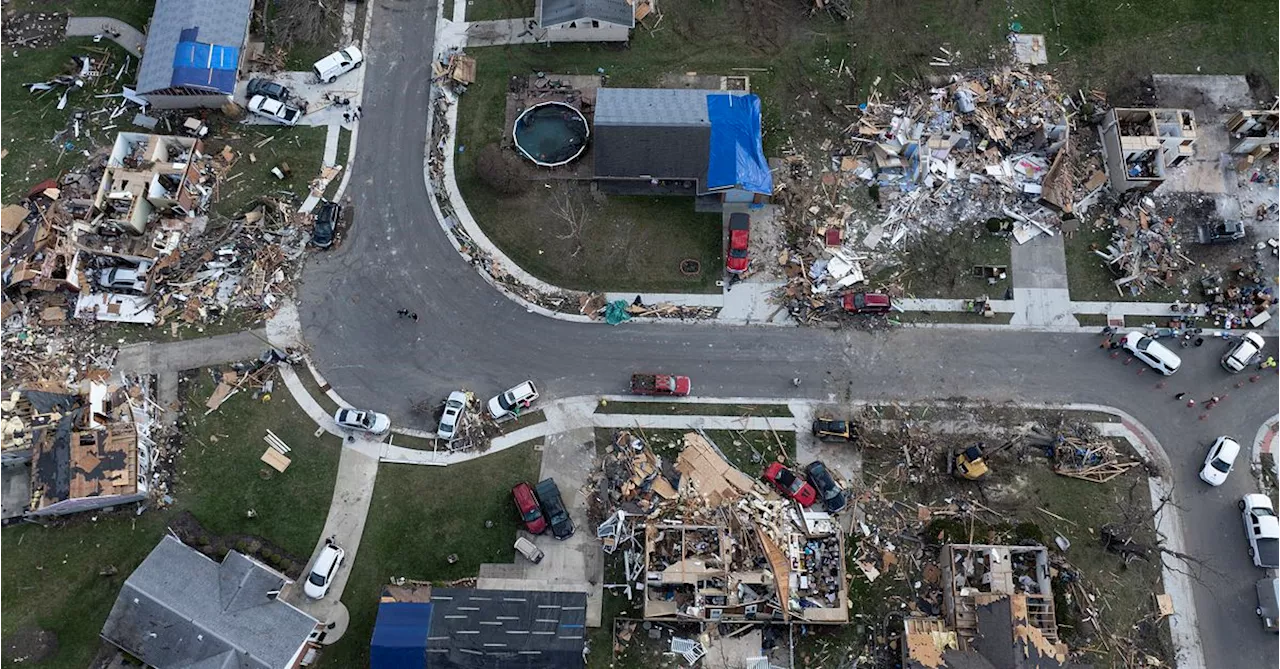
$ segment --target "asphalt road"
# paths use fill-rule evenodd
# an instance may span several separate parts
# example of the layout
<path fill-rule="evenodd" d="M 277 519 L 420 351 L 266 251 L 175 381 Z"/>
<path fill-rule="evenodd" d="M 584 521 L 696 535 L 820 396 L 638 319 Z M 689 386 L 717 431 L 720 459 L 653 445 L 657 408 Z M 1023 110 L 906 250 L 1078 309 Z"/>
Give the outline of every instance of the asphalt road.
<path fill-rule="evenodd" d="M 671 371 L 690 374 L 700 395 L 780 397 L 798 393 L 823 400 L 964 398 L 1000 401 L 1086 402 L 1118 407 L 1144 423 L 1168 451 L 1181 497 L 1189 552 L 1207 565 L 1195 592 L 1208 667 L 1276 667 L 1276 637 L 1265 634 L 1255 616 L 1254 582 L 1265 575 L 1250 563 L 1235 499 L 1254 488 L 1244 456 L 1226 485 L 1211 490 L 1195 477 L 1205 449 L 1218 434 L 1232 434 L 1248 448 L 1258 427 L 1277 410 L 1278 386 L 1275 374 L 1240 388 L 1217 364 L 1220 342 L 1184 350 L 1184 368 L 1159 389 L 1160 376 L 1098 350 L 1099 339 L 1092 336 L 911 328 L 876 333 L 766 327 L 726 327 L 692 324 L 606 326 L 569 323 L 529 313 L 490 287 L 454 250 L 432 214 L 423 177 L 434 5 L 420 0 L 380 0 L 372 19 L 361 124 L 350 189 L 356 219 L 336 249 L 307 261 L 299 313 L 314 360 L 329 381 L 347 401 L 389 412 L 401 424 L 416 422 L 409 407 L 461 387 L 488 397 L 528 377 L 540 383 L 544 397 L 623 392 L 631 371 Z M 1226 399 L 1213 410 L 1189 409 L 1171 396 L 1184 389 L 1201 401 L 1215 394 Z M 401 307 L 420 314 L 418 323 L 396 316 Z M 791 386 L 792 377 L 804 380 L 800 389 Z"/>

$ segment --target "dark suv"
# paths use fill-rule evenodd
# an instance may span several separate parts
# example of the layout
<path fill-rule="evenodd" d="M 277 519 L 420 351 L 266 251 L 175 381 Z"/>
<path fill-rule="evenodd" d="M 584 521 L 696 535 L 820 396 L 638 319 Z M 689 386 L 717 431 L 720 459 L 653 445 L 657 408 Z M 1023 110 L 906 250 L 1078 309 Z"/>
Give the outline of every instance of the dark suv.
<path fill-rule="evenodd" d="M 249 81 L 246 93 L 246 98 L 250 99 L 257 95 L 262 95 L 266 97 L 286 102 L 291 98 L 291 91 L 286 87 L 276 82 L 263 78 L 254 78 Z"/>
<path fill-rule="evenodd" d="M 333 243 L 336 229 L 342 213 L 342 205 L 326 200 L 322 200 L 315 210 L 315 220 L 312 234 L 311 243 L 320 248 L 329 248 Z"/>
<path fill-rule="evenodd" d="M 560 492 L 554 480 L 549 478 L 541 481 L 535 486 L 536 493 L 541 505 L 544 517 L 551 528 L 554 537 L 562 540 L 571 537 L 574 533 L 575 529 L 568 512 L 562 500 Z"/>

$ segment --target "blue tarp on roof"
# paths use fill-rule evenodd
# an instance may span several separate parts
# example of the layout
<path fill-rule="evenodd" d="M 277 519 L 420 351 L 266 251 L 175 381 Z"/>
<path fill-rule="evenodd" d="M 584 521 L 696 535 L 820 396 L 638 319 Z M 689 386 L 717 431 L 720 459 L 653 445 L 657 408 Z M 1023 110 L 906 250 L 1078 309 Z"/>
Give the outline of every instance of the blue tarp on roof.
<path fill-rule="evenodd" d="M 426 666 L 426 650 L 432 607 L 431 603 L 397 602 L 380 603 L 371 645 L 370 669 L 419 669 Z"/>
<path fill-rule="evenodd" d="M 711 125 L 706 187 L 708 191 L 738 188 L 765 195 L 772 195 L 772 177 L 763 152 L 761 128 L 761 102 L 757 95 L 708 94 L 707 99 L 708 117 Z"/>
<path fill-rule="evenodd" d="M 199 27 L 182 30 L 175 52 L 171 85 L 176 86 L 192 86 L 211 89 L 227 94 L 234 94 L 239 56 L 239 47 L 216 45 L 196 41 L 199 31 Z"/>

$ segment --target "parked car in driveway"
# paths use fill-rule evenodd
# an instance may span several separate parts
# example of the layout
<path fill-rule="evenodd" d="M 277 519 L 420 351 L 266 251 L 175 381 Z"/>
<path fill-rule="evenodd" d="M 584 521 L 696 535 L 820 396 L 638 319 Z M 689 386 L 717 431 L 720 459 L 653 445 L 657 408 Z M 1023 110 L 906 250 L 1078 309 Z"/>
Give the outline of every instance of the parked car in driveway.
<path fill-rule="evenodd" d="M 725 266 L 728 272 L 736 274 L 744 273 L 748 269 L 749 263 L 748 253 L 750 237 L 749 215 L 743 213 L 731 213 L 729 219 L 729 242 Z"/>
<path fill-rule="evenodd" d="M 249 81 L 246 91 L 246 97 L 251 98 L 259 95 L 264 96 L 285 102 L 289 101 L 292 95 L 290 90 L 283 85 L 265 78 L 254 78 Z"/>
<path fill-rule="evenodd" d="M 1225 481 L 1233 466 L 1234 462 L 1240 451 L 1240 445 L 1233 438 L 1226 436 L 1220 436 L 1209 449 L 1199 475 L 1202 480 L 1212 486 L 1219 486 Z"/>
<path fill-rule="evenodd" d="M 814 461 L 805 468 L 806 477 L 810 483 L 816 490 L 825 510 L 829 513 L 835 513 L 843 509 L 846 504 L 846 496 L 835 480 L 835 478 L 828 468 L 820 461 Z"/>
<path fill-rule="evenodd" d="M 1181 358 L 1152 337 L 1137 331 L 1133 331 L 1126 334 L 1122 341 L 1122 346 L 1136 358 L 1142 361 L 1163 375 L 1171 375 L 1179 370 L 1181 363 Z"/>
<path fill-rule="evenodd" d="M 361 51 L 353 45 L 334 52 L 316 62 L 313 66 L 313 72 L 319 82 L 332 83 L 340 76 L 357 68 L 363 64 L 364 57 Z"/>
<path fill-rule="evenodd" d="M 1280 568 L 1280 523 L 1277 519 L 1270 498 L 1266 495 L 1254 493 L 1244 496 L 1238 505 L 1241 511 L 1249 546 L 1248 552 L 1255 566 L 1268 569 Z"/>
<path fill-rule="evenodd" d="M 460 391 L 452 391 L 445 402 L 443 412 L 438 427 L 437 438 L 448 441 L 453 439 L 461 422 L 467 403 L 467 395 Z"/>
<path fill-rule="evenodd" d="M 314 218 L 311 243 L 320 248 L 329 248 L 334 242 L 337 225 L 341 219 L 342 209 L 340 204 L 326 200 L 321 200 L 314 210 Z"/>
<path fill-rule="evenodd" d="M 827 442 L 852 441 L 856 438 L 856 433 L 853 427 L 847 420 L 832 420 L 819 418 L 813 421 L 811 429 L 812 434 L 821 441 Z"/>
<path fill-rule="evenodd" d="M 817 494 L 813 486 L 777 461 L 769 463 L 763 474 L 763 478 L 774 486 L 780 494 L 799 503 L 804 507 L 812 506 L 817 500 Z"/>
<path fill-rule="evenodd" d="M 260 94 L 249 99 L 248 108 L 250 112 L 288 126 L 295 126 L 301 119 L 304 113 L 299 109 L 281 101 Z"/>
<path fill-rule="evenodd" d="M 520 482 L 513 487 L 512 492 L 514 502 L 527 531 L 533 534 L 541 534 L 546 530 L 547 524 L 542 513 L 539 501 L 530 485 L 524 482 Z"/>
<path fill-rule="evenodd" d="M 304 594 L 313 599 L 322 599 L 330 589 L 335 574 L 345 560 L 345 551 L 334 542 L 327 540 L 307 577 L 304 587 Z"/>
<path fill-rule="evenodd" d="M 339 426 L 345 429 L 361 431 L 376 435 L 382 434 L 388 431 L 390 427 L 390 419 L 386 415 L 371 411 L 359 410 L 348 408 L 341 408 L 335 413 L 334 420 Z"/>
<path fill-rule="evenodd" d="M 503 420 L 516 415 L 521 411 L 530 407 L 539 396 L 537 389 L 532 381 L 528 380 L 492 398 L 487 405 L 490 416 L 495 420 Z"/>
<path fill-rule="evenodd" d="M 548 478 L 539 482 L 536 487 L 537 497 L 547 523 L 550 527 L 554 537 L 563 540 L 574 535 L 575 529 L 567 509 L 564 504 L 558 487 L 553 479 Z"/>
<path fill-rule="evenodd" d="M 844 295 L 842 303 L 843 309 L 848 312 L 857 314 L 886 313 L 892 309 L 892 301 L 888 294 L 869 292 L 851 292 Z"/>
<path fill-rule="evenodd" d="M 1264 348 L 1265 343 L 1261 335 L 1253 332 L 1248 332 L 1241 337 L 1238 343 L 1229 350 L 1221 359 L 1221 366 L 1229 372 L 1236 373 L 1242 371 L 1254 361 Z"/>

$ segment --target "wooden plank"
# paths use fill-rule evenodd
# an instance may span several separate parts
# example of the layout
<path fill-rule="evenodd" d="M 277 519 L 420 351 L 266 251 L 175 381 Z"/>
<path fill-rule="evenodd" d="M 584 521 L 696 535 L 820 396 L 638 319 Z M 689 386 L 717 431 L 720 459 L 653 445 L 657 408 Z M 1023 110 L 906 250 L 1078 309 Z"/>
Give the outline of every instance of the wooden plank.
<path fill-rule="evenodd" d="M 268 448 L 261 457 L 261 460 L 279 472 L 283 473 L 288 468 L 291 463 L 291 459 L 280 453 L 274 448 Z"/>

